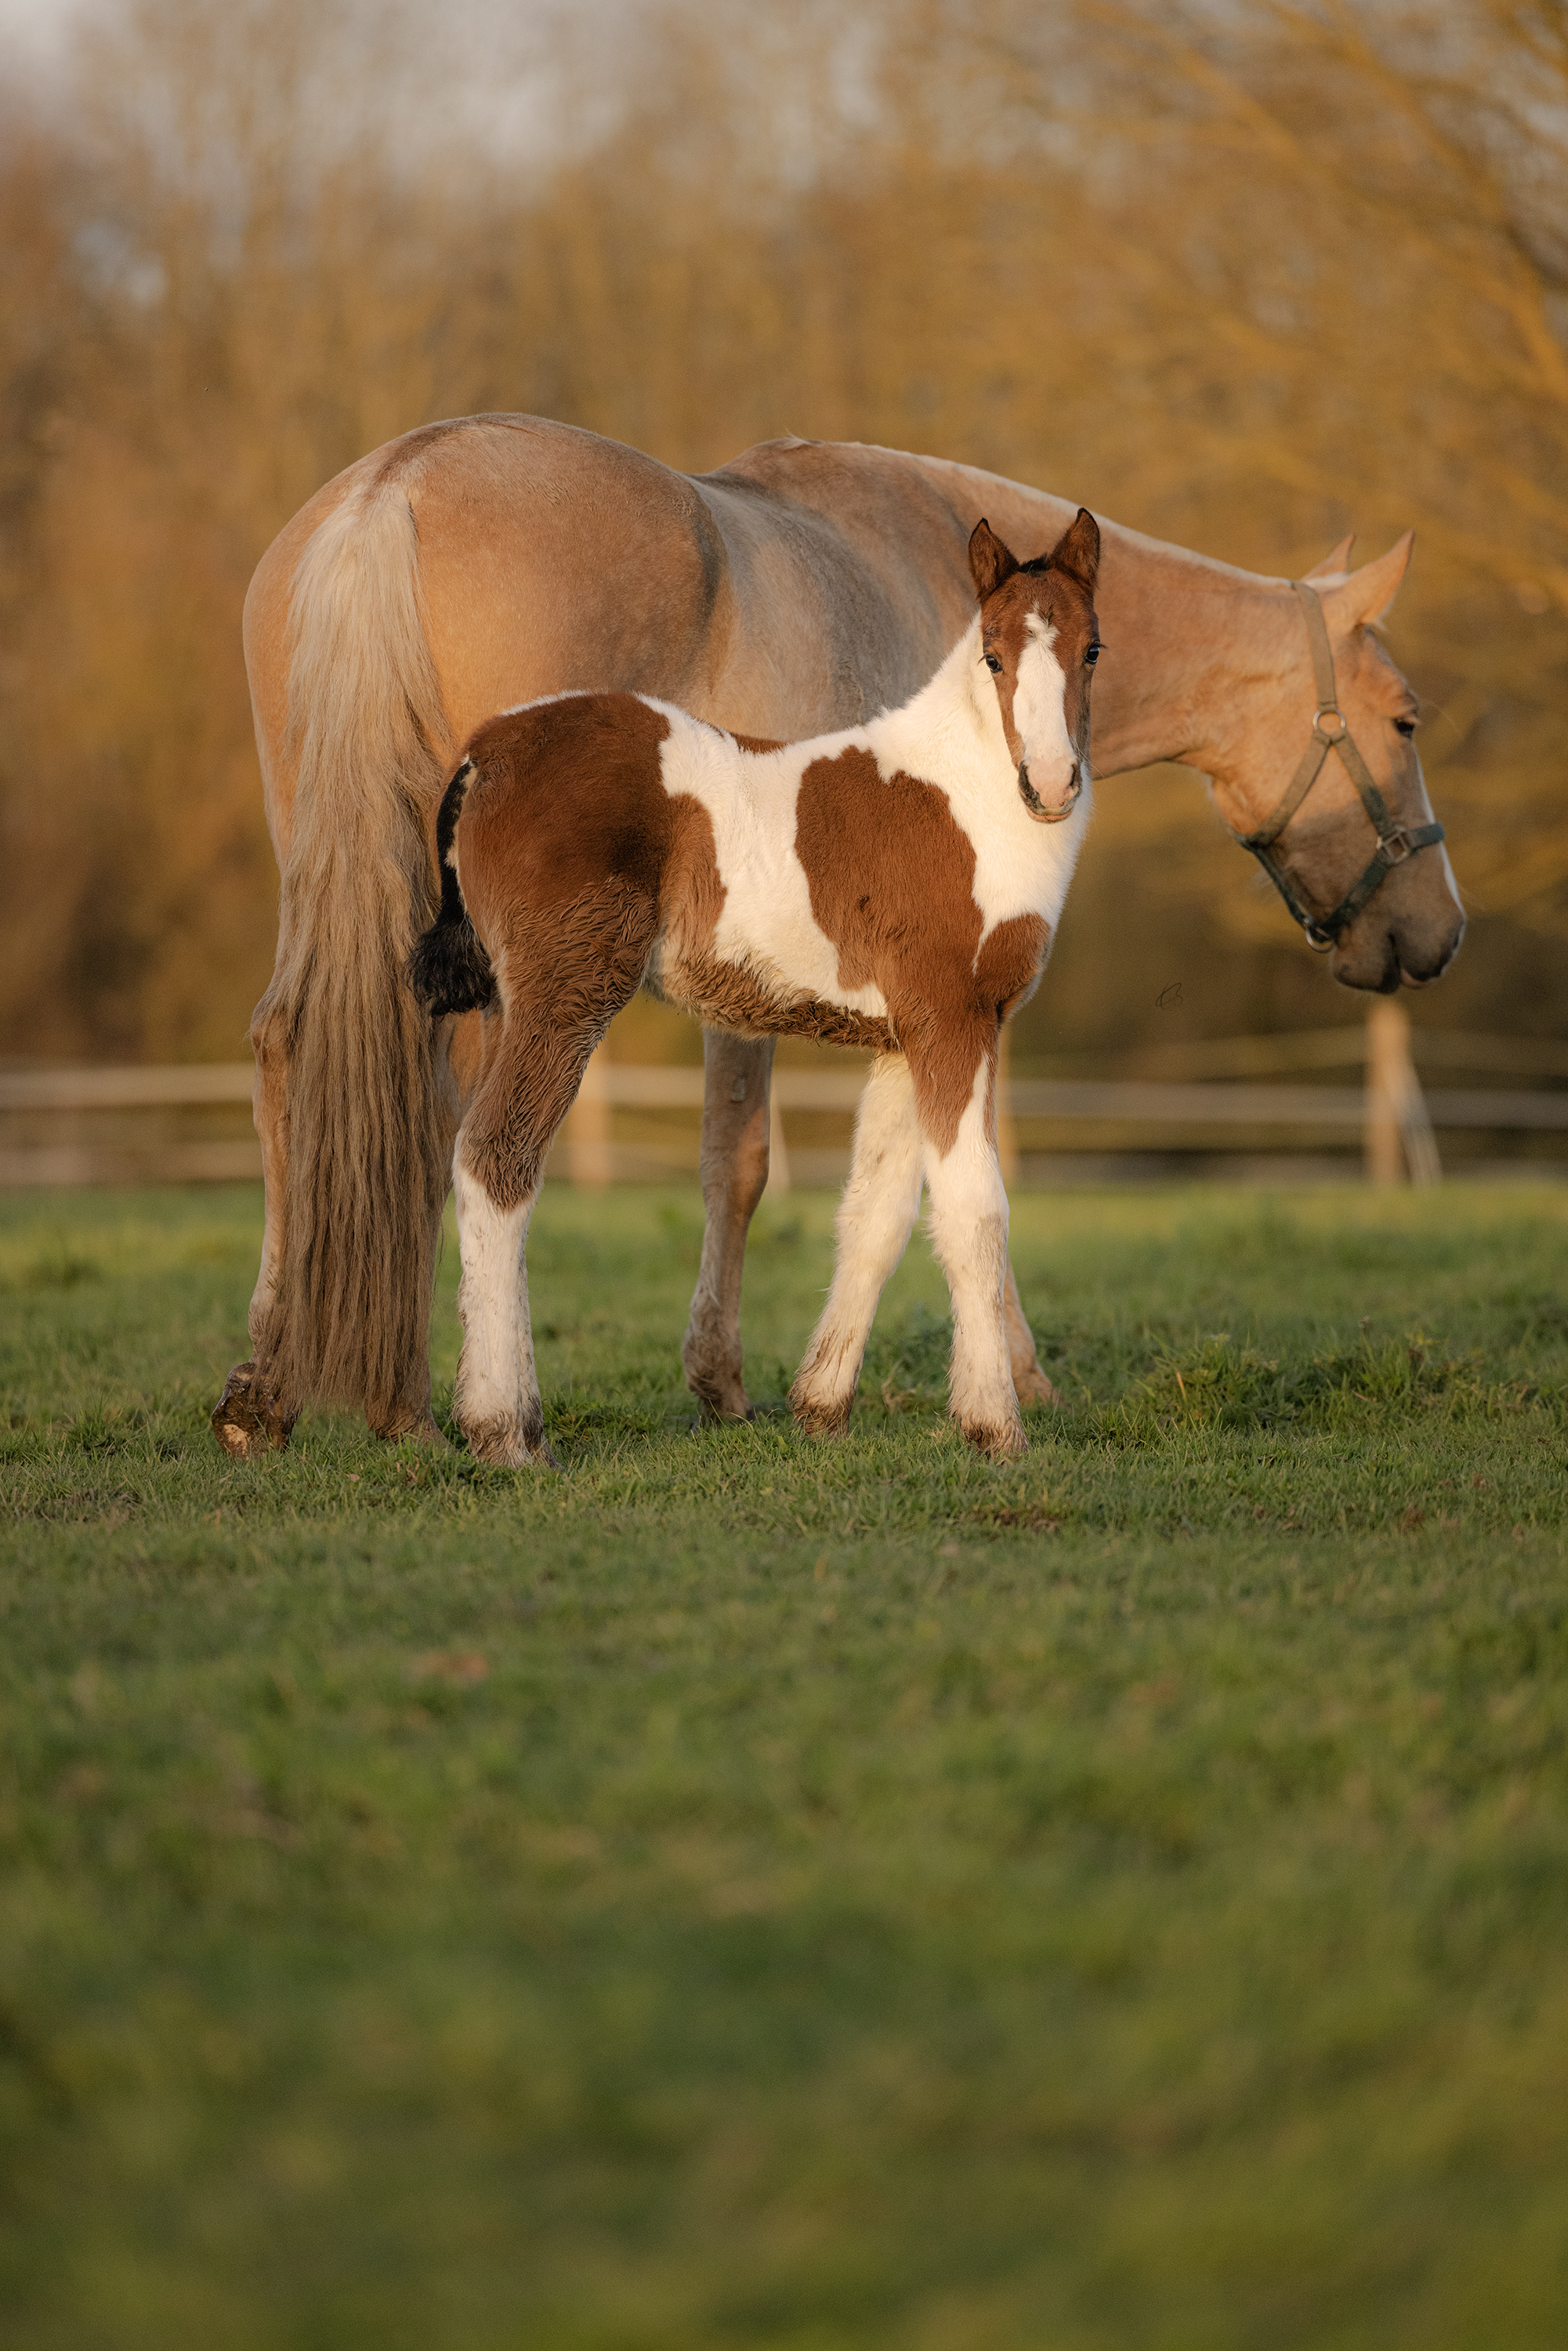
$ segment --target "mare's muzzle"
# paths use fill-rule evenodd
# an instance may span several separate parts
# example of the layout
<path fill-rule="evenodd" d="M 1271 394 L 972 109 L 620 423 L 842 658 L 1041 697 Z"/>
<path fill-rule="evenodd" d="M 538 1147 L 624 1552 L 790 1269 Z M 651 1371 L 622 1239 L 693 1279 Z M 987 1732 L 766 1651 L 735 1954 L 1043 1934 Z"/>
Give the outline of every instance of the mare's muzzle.
<path fill-rule="evenodd" d="M 1048 809 L 1036 791 L 1030 780 L 1027 762 L 1020 762 L 1018 772 L 1019 789 L 1024 805 L 1030 817 L 1040 822 L 1053 823 L 1064 820 L 1073 810 L 1081 795 L 1082 785 L 1082 765 L 1075 765 L 1071 783 L 1061 806 Z"/>

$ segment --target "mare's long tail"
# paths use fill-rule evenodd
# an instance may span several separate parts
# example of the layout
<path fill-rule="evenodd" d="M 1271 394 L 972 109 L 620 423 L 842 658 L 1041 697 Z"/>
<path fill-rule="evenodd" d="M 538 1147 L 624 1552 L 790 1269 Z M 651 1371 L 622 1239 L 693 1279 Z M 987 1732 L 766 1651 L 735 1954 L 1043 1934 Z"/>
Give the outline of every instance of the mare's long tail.
<path fill-rule="evenodd" d="M 404 972 L 414 938 L 431 917 L 434 894 L 424 813 L 439 784 L 450 735 L 423 622 L 416 524 L 403 485 L 385 474 L 353 490 L 313 532 L 293 578 L 290 604 L 289 742 L 297 770 L 292 837 L 283 863 L 277 963 L 252 1027 L 258 1060 L 275 1058 L 287 1076 L 287 1181 L 278 1278 L 254 1332 L 257 1370 L 287 1411 L 310 1397 L 361 1405 L 372 1426 L 392 1433 L 418 1419 L 424 1408 L 430 1300 L 457 1103 L 444 1037 L 408 987 Z"/>
<path fill-rule="evenodd" d="M 408 977 L 414 992 L 438 1016 L 486 1008 L 497 996 L 492 965 L 467 912 L 463 897 L 454 843 L 457 822 L 476 768 L 472 759 L 465 758 L 449 782 L 438 814 L 437 855 L 441 877 L 441 905 L 435 923 L 421 935 L 409 960 Z"/>

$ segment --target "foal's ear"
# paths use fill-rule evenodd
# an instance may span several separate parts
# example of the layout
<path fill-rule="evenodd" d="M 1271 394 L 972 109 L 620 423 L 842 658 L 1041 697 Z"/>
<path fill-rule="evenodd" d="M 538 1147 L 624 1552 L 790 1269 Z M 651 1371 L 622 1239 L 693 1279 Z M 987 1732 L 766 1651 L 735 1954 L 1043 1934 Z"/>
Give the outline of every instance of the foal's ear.
<path fill-rule="evenodd" d="M 1051 568 L 1069 572 L 1092 592 L 1096 585 L 1097 569 L 1101 549 L 1101 533 L 1095 518 L 1087 509 L 1081 507 L 1073 522 L 1052 550 L 1048 559 Z"/>
<path fill-rule="evenodd" d="M 991 529 L 987 519 L 982 517 L 974 529 L 968 543 L 968 557 L 971 574 L 978 600 L 983 603 L 1020 567 L 1015 555 Z"/>

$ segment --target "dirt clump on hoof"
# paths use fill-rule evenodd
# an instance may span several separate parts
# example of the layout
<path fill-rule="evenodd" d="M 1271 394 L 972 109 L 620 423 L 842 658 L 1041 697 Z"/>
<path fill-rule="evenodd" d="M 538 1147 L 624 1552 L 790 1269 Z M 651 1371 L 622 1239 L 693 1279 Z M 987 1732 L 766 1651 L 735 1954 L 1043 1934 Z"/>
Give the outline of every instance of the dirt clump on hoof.
<path fill-rule="evenodd" d="M 257 1380 L 255 1363 L 249 1360 L 234 1367 L 210 1420 L 216 1441 L 235 1459 L 256 1459 L 269 1451 L 285 1449 L 289 1441 L 298 1413 L 282 1414 L 265 1384 Z"/>

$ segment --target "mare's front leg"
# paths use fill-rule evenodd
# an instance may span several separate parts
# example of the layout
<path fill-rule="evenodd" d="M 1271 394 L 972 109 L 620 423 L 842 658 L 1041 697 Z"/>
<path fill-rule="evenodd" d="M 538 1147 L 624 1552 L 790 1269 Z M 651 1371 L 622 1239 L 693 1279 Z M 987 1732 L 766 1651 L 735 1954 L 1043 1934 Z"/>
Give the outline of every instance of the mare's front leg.
<path fill-rule="evenodd" d="M 873 1320 L 883 1288 L 903 1253 L 917 1214 L 922 1183 L 921 1146 L 908 1063 L 902 1055 L 886 1055 L 874 1061 L 857 1112 L 852 1171 L 836 1217 L 837 1254 L 831 1294 L 790 1392 L 796 1420 L 810 1435 L 841 1435 L 849 1418 Z"/>
<path fill-rule="evenodd" d="M 982 1040 L 973 1086 L 954 1134 L 931 1133 L 934 1119 L 946 1126 L 940 1097 L 934 1085 L 922 1107 L 932 1243 L 948 1281 L 954 1313 L 949 1410 L 969 1442 L 996 1459 L 1008 1459 L 1028 1449 L 1011 1368 L 1004 1301 L 1008 1275 L 1008 1203 L 997 1153 L 994 1112 L 997 1053 L 994 1029 Z"/>
<path fill-rule="evenodd" d="M 1020 1405 L 1061 1405 L 1061 1395 L 1039 1364 L 1035 1339 L 1023 1311 L 1010 1257 L 1007 1264 L 1004 1295 L 1004 1311 L 1013 1384 Z"/>
<path fill-rule="evenodd" d="M 767 1184 L 768 1167 L 769 1083 L 774 1048 L 772 1039 L 755 1040 L 712 1029 L 704 1031 L 705 1088 L 700 1164 L 705 1208 L 705 1228 L 701 1266 L 681 1353 L 688 1384 L 710 1414 L 722 1419 L 750 1419 L 753 1411 L 743 1382 L 739 1314 L 744 1257 L 748 1227 Z"/>

